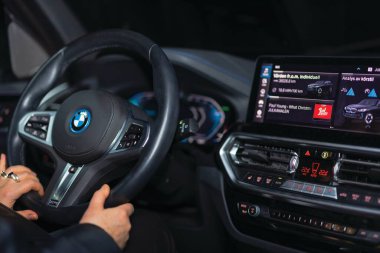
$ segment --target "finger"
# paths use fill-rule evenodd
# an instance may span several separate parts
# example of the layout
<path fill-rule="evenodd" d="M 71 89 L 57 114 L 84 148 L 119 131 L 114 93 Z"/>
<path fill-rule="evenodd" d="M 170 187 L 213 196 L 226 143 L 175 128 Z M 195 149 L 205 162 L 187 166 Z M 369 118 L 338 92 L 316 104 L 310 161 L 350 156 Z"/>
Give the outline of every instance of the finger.
<path fill-rule="evenodd" d="M 121 205 L 115 208 L 119 208 L 123 209 L 127 212 L 128 216 L 131 216 L 134 212 L 134 206 L 132 204 L 128 203 Z"/>
<path fill-rule="evenodd" d="M 22 195 L 31 191 L 36 191 L 41 197 L 44 195 L 44 191 L 43 187 L 39 181 L 35 179 L 27 179 L 20 182 L 21 183 L 16 183 L 13 185 L 15 193 L 15 199 L 17 199 Z"/>
<path fill-rule="evenodd" d="M 0 171 L 5 171 L 6 169 L 6 155 L 2 153 L 0 157 Z"/>
<path fill-rule="evenodd" d="M 100 189 L 95 192 L 91 200 L 89 205 L 89 209 L 103 210 L 104 208 L 104 204 L 110 193 L 110 187 L 106 184 L 100 188 Z"/>
<path fill-rule="evenodd" d="M 17 213 L 21 215 L 28 220 L 34 221 L 38 219 L 38 214 L 35 212 L 31 210 L 25 210 L 21 211 L 17 211 Z"/>
<path fill-rule="evenodd" d="M 27 172 L 22 172 L 24 173 L 14 173 L 19 177 L 20 183 L 21 181 L 30 180 L 35 180 L 39 182 L 39 181 L 38 177 L 31 173 Z"/>
<path fill-rule="evenodd" d="M 24 166 L 20 165 L 15 165 L 17 166 L 12 166 L 7 168 L 7 172 L 9 173 L 11 171 L 17 174 L 25 173 L 29 173 L 35 175 L 36 177 L 36 173 L 34 172 L 30 169 Z"/>

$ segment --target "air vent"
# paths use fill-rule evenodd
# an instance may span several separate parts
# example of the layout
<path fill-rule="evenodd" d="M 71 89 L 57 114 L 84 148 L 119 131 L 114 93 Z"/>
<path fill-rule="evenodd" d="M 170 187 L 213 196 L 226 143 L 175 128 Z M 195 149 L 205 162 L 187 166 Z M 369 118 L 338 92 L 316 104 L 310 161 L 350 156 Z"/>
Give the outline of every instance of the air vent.
<path fill-rule="evenodd" d="M 371 185 L 380 187 L 380 160 L 368 159 L 369 158 L 347 155 L 340 160 L 340 167 L 338 175 L 338 180 L 342 182 L 357 184 Z"/>
<path fill-rule="evenodd" d="M 235 164 L 242 167 L 245 167 L 256 170 L 263 170 L 267 171 L 270 170 L 285 173 L 290 173 L 294 172 L 298 165 L 299 160 L 298 156 L 295 152 L 290 149 L 274 146 L 261 145 L 257 144 L 238 141 L 235 143 L 230 151 L 230 155 Z"/>

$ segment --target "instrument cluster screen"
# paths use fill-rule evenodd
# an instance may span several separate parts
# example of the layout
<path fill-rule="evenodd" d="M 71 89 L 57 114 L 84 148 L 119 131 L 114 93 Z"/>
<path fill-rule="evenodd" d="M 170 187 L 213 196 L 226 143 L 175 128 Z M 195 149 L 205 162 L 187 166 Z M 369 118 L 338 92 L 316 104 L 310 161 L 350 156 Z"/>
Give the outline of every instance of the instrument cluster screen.
<path fill-rule="evenodd" d="M 350 132 L 380 133 L 380 60 L 378 65 L 359 65 L 333 62 L 333 60 L 325 59 L 325 64 L 320 58 L 318 63 L 313 63 L 313 58 L 308 59 L 307 63 L 288 63 L 283 59 L 276 62 L 276 58 L 263 58 L 257 67 L 253 94 L 250 98 L 255 100 L 250 106 L 254 106 L 252 118 L 254 123 L 264 123 L 309 126 L 320 128 L 338 129 Z"/>

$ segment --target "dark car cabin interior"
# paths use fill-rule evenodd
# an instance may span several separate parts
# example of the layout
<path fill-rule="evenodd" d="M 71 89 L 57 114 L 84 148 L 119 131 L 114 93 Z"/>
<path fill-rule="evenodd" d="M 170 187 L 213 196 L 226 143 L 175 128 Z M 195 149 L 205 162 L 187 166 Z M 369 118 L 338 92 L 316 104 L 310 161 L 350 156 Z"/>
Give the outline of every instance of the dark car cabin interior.
<path fill-rule="evenodd" d="M 94 191 L 106 182 L 113 191 L 108 204 L 131 202 L 136 209 L 148 210 L 159 216 L 171 230 L 178 253 L 205 252 L 380 252 L 380 109 L 378 105 L 380 93 L 380 35 L 378 13 L 380 4 L 375 1 L 294 1 L 276 0 L 264 1 L 162 0 L 154 1 L 2 0 L 0 14 L 0 151 L 7 154 L 9 165 L 23 164 L 34 170 L 45 189 L 45 195 L 42 199 L 29 194 L 16 203 L 14 209 L 35 208 L 41 217 L 34 224 L 44 231 L 53 232 L 77 223 Z M 19 231 L 30 231 L 17 222 Z"/>

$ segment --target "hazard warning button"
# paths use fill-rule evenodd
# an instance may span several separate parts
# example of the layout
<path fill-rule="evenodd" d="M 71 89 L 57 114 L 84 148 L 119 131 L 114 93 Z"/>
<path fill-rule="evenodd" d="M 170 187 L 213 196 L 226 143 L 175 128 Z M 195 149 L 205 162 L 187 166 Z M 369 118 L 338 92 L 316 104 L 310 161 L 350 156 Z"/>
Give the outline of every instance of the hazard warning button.
<path fill-rule="evenodd" d="M 314 158 L 316 154 L 316 149 L 310 148 L 302 148 L 300 153 L 302 157 L 307 158 Z"/>

